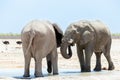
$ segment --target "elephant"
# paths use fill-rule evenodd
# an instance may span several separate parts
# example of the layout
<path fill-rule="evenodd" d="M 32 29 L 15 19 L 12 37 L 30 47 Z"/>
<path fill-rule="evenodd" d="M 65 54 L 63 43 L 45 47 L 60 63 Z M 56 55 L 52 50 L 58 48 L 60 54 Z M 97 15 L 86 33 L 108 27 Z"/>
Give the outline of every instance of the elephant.
<path fill-rule="evenodd" d="M 24 73 L 23 77 L 28 77 L 30 76 L 30 72 L 29 71 L 31 58 L 34 58 L 35 62 L 35 74 L 34 72 L 35 77 L 43 77 L 42 70 L 42 60 L 45 56 L 46 57 L 48 69 L 46 70 L 50 73 L 51 73 L 53 68 L 53 75 L 57 75 L 58 73 L 58 60 L 57 47 L 60 47 L 61 41 L 63 34 L 63 33 L 59 26 L 55 23 L 50 23 L 52 22 L 45 20 L 47 21 L 43 20 L 45 21 L 39 20 L 33 20 L 24 27 L 21 32 L 21 37 L 23 50 L 25 62 Z"/>
<path fill-rule="evenodd" d="M 68 59 L 72 57 L 72 53 L 71 46 L 72 46 L 76 44 L 77 51 L 77 55 L 79 59 L 81 70 L 81 72 L 91 72 L 91 57 L 93 53 L 94 52 L 96 56 L 96 64 L 94 70 L 95 71 L 101 71 L 101 54 L 103 53 L 106 58 L 108 62 L 108 66 L 109 64 L 108 70 L 112 70 L 114 69 L 114 65 L 111 59 L 110 52 L 112 39 L 111 38 L 111 34 L 109 29 L 108 28 L 104 23 L 99 20 L 79 20 L 81 21 L 77 21 L 70 24 L 66 30 L 63 36 L 62 41 L 61 47 L 60 49 L 61 53 L 64 58 Z M 68 52 L 67 50 L 68 48 Z"/>

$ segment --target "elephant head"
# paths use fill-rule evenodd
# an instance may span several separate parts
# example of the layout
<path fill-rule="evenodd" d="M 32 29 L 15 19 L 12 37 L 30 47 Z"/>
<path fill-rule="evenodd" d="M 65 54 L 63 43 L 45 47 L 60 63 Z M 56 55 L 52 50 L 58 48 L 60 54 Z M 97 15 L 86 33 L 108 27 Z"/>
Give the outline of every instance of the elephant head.
<path fill-rule="evenodd" d="M 75 43 L 79 44 L 78 43 L 81 45 L 87 44 L 88 42 L 94 39 L 94 30 L 91 24 L 85 21 L 86 22 L 77 22 L 70 25 L 69 26 L 66 30 L 63 39 L 62 37 L 62 41 L 61 48 L 60 48 L 62 56 L 67 59 L 71 58 L 72 54 L 71 45 L 72 47 Z M 68 54 L 67 51 L 67 47 L 68 49 Z"/>

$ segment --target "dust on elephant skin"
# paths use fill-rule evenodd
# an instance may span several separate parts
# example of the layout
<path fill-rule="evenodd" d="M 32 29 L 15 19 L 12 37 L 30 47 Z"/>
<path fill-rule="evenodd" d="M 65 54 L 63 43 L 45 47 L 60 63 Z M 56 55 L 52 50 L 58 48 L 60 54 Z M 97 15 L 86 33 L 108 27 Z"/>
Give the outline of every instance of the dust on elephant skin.
<path fill-rule="evenodd" d="M 58 74 L 58 60 L 57 47 L 59 47 L 61 43 L 62 35 L 63 35 L 62 31 L 58 26 L 57 24 L 49 22 L 50 21 L 45 21 L 33 20 L 24 27 L 21 33 L 21 37 L 23 50 L 24 54 L 25 62 L 24 77 L 29 77 L 30 75 L 29 70 L 30 62 L 31 58 L 34 58 L 35 62 L 35 74 L 34 72 L 35 77 L 41 77 L 43 76 L 42 71 L 42 58 L 46 57 L 48 69 L 47 69 L 50 74 L 53 70 L 53 74 Z M 58 37 L 59 35 L 59 39 Z"/>
<path fill-rule="evenodd" d="M 67 54 L 67 47 L 71 46 L 72 45 L 76 44 L 77 48 L 77 54 L 79 59 L 81 70 L 81 72 L 90 72 L 91 70 L 91 57 L 93 53 L 94 52 L 96 56 L 96 65 L 94 70 L 96 71 L 100 71 L 101 69 L 101 54 L 103 53 L 106 58 L 108 62 L 108 70 L 113 70 L 114 68 L 113 62 L 112 62 L 110 54 L 111 44 L 112 40 L 111 38 L 111 34 L 107 26 L 100 21 L 98 20 L 95 21 L 81 20 L 82 21 L 74 22 L 68 26 L 68 27 L 65 32 L 63 39 L 62 37 L 62 42 L 60 50 L 61 50 L 61 53 L 64 58 L 68 59 L 70 58 L 72 54 L 69 53 L 71 53 L 71 49 L 70 51 L 69 49 Z"/>

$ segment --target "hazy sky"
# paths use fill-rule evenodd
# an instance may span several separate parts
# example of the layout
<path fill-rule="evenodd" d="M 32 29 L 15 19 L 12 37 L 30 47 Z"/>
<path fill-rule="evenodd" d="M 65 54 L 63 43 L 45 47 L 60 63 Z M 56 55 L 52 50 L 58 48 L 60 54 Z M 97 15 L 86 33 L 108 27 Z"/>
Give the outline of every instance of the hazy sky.
<path fill-rule="evenodd" d="M 55 22 L 59 24 L 63 31 L 67 28 L 70 23 L 73 22 L 84 19 L 92 20 L 96 20 L 97 19 L 102 21 L 106 24 L 107 24 L 110 29 L 112 33 L 120 33 L 120 0 L 0 0 L 0 33 L 11 33 L 9 32 L 16 33 L 20 33 L 23 27 L 30 21 L 35 19 L 44 20 L 48 20 L 52 22 Z"/>

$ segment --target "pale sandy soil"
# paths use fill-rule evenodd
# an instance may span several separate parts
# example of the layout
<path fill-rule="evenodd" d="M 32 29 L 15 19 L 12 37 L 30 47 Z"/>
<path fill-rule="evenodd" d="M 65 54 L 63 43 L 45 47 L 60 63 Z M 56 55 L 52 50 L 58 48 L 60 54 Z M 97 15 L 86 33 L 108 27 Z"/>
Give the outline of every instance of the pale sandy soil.
<path fill-rule="evenodd" d="M 115 70 L 111 71 L 104 70 L 100 72 L 95 72 L 93 71 L 95 64 L 95 60 L 96 60 L 94 55 L 92 56 L 91 63 L 91 68 L 92 72 L 88 73 L 81 73 L 80 71 L 79 62 L 76 53 L 76 49 L 75 47 L 71 48 L 73 49 L 73 55 L 71 59 L 65 59 L 59 54 L 58 64 L 59 68 L 59 75 L 55 76 L 51 75 L 53 74 L 48 74 L 46 70 L 47 66 L 46 65 L 46 60 L 44 57 L 42 64 L 43 62 L 42 68 L 43 66 L 43 73 L 45 77 L 41 78 L 34 78 L 34 61 L 32 58 L 31 65 L 31 77 L 28 79 L 47 80 L 120 80 L 120 48 L 120 39 L 113 39 L 111 50 L 111 54 L 112 58 L 113 61 L 115 66 Z M 0 79 L 22 79 L 22 77 L 24 70 L 24 58 L 21 45 L 16 44 L 16 41 L 20 40 L 18 39 L 0 39 Z M 104 56 L 102 54 L 102 67 L 107 67 L 108 65 L 108 64 Z M 9 45 L 5 45 L 1 42 L 4 41 L 7 40 L 11 43 Z M 59 53 L 59 48 L 58 51 Z"/>

